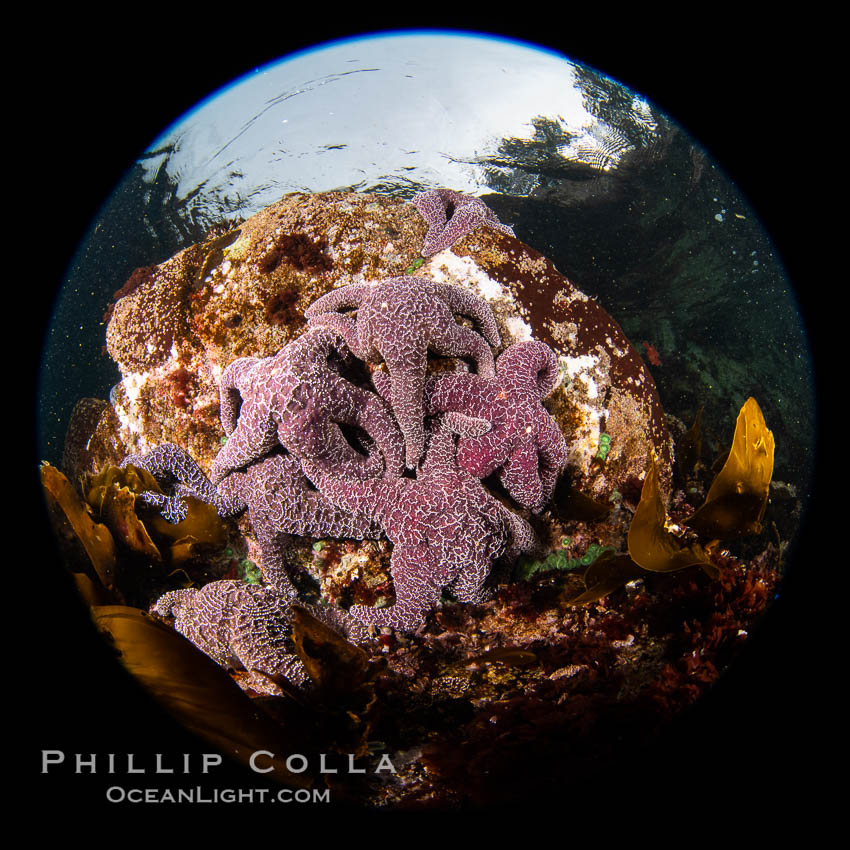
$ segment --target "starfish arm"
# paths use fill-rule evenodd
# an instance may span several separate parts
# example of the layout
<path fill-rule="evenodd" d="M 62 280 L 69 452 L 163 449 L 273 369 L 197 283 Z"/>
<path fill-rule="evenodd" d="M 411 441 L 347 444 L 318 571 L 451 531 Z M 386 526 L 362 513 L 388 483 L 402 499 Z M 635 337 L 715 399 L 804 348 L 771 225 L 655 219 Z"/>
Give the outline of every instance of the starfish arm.
<path fill-rule="evenodd" d="M 288 535 L 363 539 L 380 537 L 380 531 L 366 516 L 339 508 L 311 486 L 296 460 L 291 456 L 273 455 L 248 469 L 248 484 L 249 518 L 260 547 L 262 572 L 266 580 L 284 596 L 295 597 L 295 590 L 286 574 L 284 558 Z"/>
<path fill-rule="evenodd" d="M 373 384 L 378 394 L 392 408 L 392 402 L 391 381 L 388 372 L 376 368 L 371 374 Z"/>
<path fill-rule="evenodd" d="M 423 397 L 426 415 L 433 415 L 440 412 L 459 411 L 465 414 L 476 416 L 482 415 L 480 411 L 479 397 L 484 394 L 486 386 L 484 377 L 468 373 L 449 373 L 427 378 Z"/>
<path fill-rule="evenodd" d="M 495 365 L 491 349 L 486 340 L 478 333 L 472 329 L 460 326 L 452 322 L 452 324 L 441 329 L 435 329 L 429 341 L 429 347 L 441 355 L 460 357 L 470 357 L 475 360 L 478 374 L 484 377 L 493 377 L 495 373 Z"/>
<path fill-rule="evenodd" d="M 385 475 L 396 476 L 401 475 L 405 466 L 404 449 L 404 438 L 386 403 L 378 396 L 370 392 L 358 389 L 356 393 L 359 403 L 354 406 L 355 414 L 353 424 L 363 429 L 376 443 L 384 458 Z"/>
<path fill-rule="evenodd" d="M 476 478 L 483 479 L 489 475 L 506 461 L 510 455 L 510 443 L 505 436 L 504 429 L 489 431 L 480 436 L 475 436 L 461 439 L 458 446 L 457 458 L 458 466 L 469 474 Z"/>
<path fill-rule="evenodd" d="M 367 433 L 363 441 L 368 443 L 368 453 L 364 454 L 354 448 L 345 437 L 338 423 L 355 419 L 350 409 L 341 405 L 337 411 L 330 407 L 320 410 L 310 408 L 296 415 L 292 414 L 282 421 L 278 434 L 279 441 L 299 460 L 325 473 L 360 479 L 382 476 L 385 467 L 383 458 L 379 452 L 374 450 L 374 443 Z"/>
<path fill-rule="evenodd" d="M 490 559 L 479 557 L 468 562 L 451 587 L 452 591 L 459 602 L 476 604 L 485 601 L 490 595 L 485 586 L 490 570 Z"/>
<path fill-rule="evenodd" d="M 225 445 L 219 452 L 212 464 L 210 479 L 215 486 L 230 472 L 243 467 L 269 453 L 278 445 L 277 427 L 273 420 L 267 404 L 256 402 L 253 398 L 245 401 L 240 412 L 238 424 Z"/>
<path fill-rule="evenodd" d="M 311 320 L 320 315 L 346 309 L 355 309 L 359 307 L 364 297 L 368 296 L 372 285 L 364 283 L 353 283 L 335 289 L 321 296 L 308 307 L 304 314 L 307 319 Z"/>
<path fill-rule="evenodd" d="M 497 348 L 501 345 L 501 339 L 492 309 L 488 303 L 473 293 L 459 286 L 442 283 L 436 283 L 436 290 L 454 314 L 460 314 L 474 319 L 481 329 L 483 335 L 492 347 Z"/>
<path fill-rule="evenodd" d="M 178 524 L 188 517 L 188 506 L 183 497 L 179 495 L 169 496 L 151 491 L 147 491 L 137 495 L 137 502 L 148 508 L 155 508 L 166 521 L 173 524 Z"/>
<path fill-rule="evenodd" d="M 537 513 L 542 509 L 546 501 L 538 470 L 538 453 L 535 445 L 529 440 L 522 440 L 502 467 L 500 478 L 504 487 L 515 501 L 523 507 L 528 508 Z"/>
<path fill-rule="evenodd" d="M 503 505 L 499 504 L 499 508 L 507 520 L 510 528 L 510 539 L 503 556 L 508 562 L 515 560 L 522 552 L 535 552 L 539 550 L 540 544 L 536 534 L 530 524 L 522 517 L 514 513 Z"/>
<path fill-rule="evenodd" d="M 219 385 L 220 413 L 220 420 L 226 435 L 230 435 L 236 427 L 243 399 L 247 393 L 249 375 L 260 359 L 252 357 L 243 357 L 231 362 L 222 373 Z"/>
<path fill-rule="evenodd" d="M 320 491 L 329 501 L 340 508 L 360 514 L 377 522 L 385 528 L 388 514 L 401 498 L 402 490 L 401 482 L 406 479 L 372 479 L 360 481 L 341 479 L 334 479 L 324 476 L 318 482 Z"/>
<path fill-rule="evenodd" d="M 414 631 L 424 622 L 427 611 L 439 602 L 442 587 L 430 577 L 439 571 L 439 560 L 433 550 L 426 546 L 396 545 L 391 556 L 391 569 L 396 597 L 395 605 L 380 609 L 357 605 L 351 607 L 350 614 L 361 622 L 378 626 L 387 626 L 405 631 Z"/>
<path fill-rule="evenodd" d="M 426 441 L 426 448 L 420 471 L 422 477 L 432 477 L 455 473 L 457 470 L 455 442 L 452 429 L 444 416 L 432 420 L 429 426 Z"/>
<path fill-rule="evenodd" d="M 458 411 L 451 411 L 443 414 L 443 420 L 448 428 L 454 433 L 462 437 L 470 438 L 479 437 L 489 432 L 492 428 L 491 423 L 486 419 L 478 417 L 469 416 Z"/>
<path fill-rule="evenodd" d="M 388 362 L 394 412 L 405 441 L 405 462 L 408 468 L 416 468 L 424 449 L 424 417 L 423 396 L 425 381 L 424 356 L 423 359 L 423 368 L 414 370 L 400 369 Z"/>
<path fill-rule="evenodd" d="M 131 464 L 145 469 L 162 485 L 173 484 L 173 494 L 168 496 L 152 493 L 143 494 L 143 503 L 160 508 L 162 516 L 170 522 L 178 522 L 186 518 L 186 506 L 184 500 L 187 496 L 192 496 L 215 507 L 221 517 L 233 516 L 245 508 L 245 503 L 235 494 L 219 492 L 184 448 L 172 443 L 164 443 L 143 455 L 132 455 L 125 459 L 121 466 Z"/>
<path fill-rule="evenodd" d="M 352 316 L 333 312 L 319 313 L 309 319 L 310 327 L 324 327 L 332 330 L 341 336 L 350 350 L 359 358 L 363 360 L 367 359 L 368 352 L 362 347 L 359 337 L 356 319 Z"/>
<path fill-rule="evenodd" d="M 559 367 L 556 355 L 549 346 L 536 340 L 526 340 L 513 345 L 501 353 L 498 358 L 496 367 L 498 376 L 512 387 L 526 388 L 540 398 L 546 397 L 557 385 L 560 379 Z"/>

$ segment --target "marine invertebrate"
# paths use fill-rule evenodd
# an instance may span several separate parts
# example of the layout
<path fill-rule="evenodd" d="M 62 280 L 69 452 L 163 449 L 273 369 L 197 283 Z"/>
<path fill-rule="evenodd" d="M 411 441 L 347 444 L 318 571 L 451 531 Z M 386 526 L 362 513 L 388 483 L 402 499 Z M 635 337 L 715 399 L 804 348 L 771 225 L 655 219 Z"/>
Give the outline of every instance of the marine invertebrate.
<path fill-rule="evenodd" d="M 190 588 L 170 591 L 159 597 L 151 610 L 163 617 L 174 618 L 174 627 L 223 668 L 248 670 L 250 684 L 257 690 L 267 691 L 268 687 L 260 673 L 272 677 L 283 676 L 298 687 L 310 682 L 306 671 L 295 653 L 290 640 L 291 628 L 288 600 L 270 589 L 237 581 L 223 580 L 210 583 L 199 589 Z"/>
<path fill-rule="evenodd" d="M 149 471 L 154 479 L 171 490 L 171 496 L 146 489 L 136 496 L 145 504 L 157 508 L 168 522 L 179 522 L 187 515 L 187 499 L 194 498 L 216 507 L 221 516 L 231 516 L 247 507 L 251 523 L 261 550 L 261 567 L 264 579 L 283 597 L 294 598 L 297 594 L 283 567 L 283 545 L 287 535 L 366 538 L 379 536 L 379 530 L 364 516 L 341 510 L 324 498 L 309 482 L 296 459 L 291 456 L 276 453 L 250 465 L 245 471 L 232 472 L 215 488 L 185 449 L 171 444 L 165 444 L 145 454 L 128 457 L 125 462 Z"/>
<path fill-rule="evenodd" d="M 497 358 L 495 378 L 466 374 L 451 374 L 429 379 L 425 393 L 426 413 L 446 412 L 489 423 L 489 427 L 476 434 L 468 433 L 460 439 L 457 460 L 460 468 L 478 478 L 484 478 L 496 470 L 507 491 L 521 505 L 538 513 L 551 497 L 559 474 L 567 463 L 567 445 L 558 425 L 540 401 L 553 390 L 558 381 L 558 364 L 554 352 L 542 342 L 530 340 L 517 343 L 507 349 Z"/>
<path fill-rule="evenodd" d="M 261 551 L 261 567 L 264 579 L 282 596 L 292 599 L 298 594 L 285 572 L 283 555 L 287 536 L 292 534 L 304 536 L 365 539 L 380 537 L 380 529 L 363 513 L 342 510 L 312 486 L 298 462 L 291 456 L 276 453 L 250 465 L 246 470 L 232 473 L 220 483 L 219 490 L 225 498 L 242 501 L 248 505 L 249 518 Z"/>
<path fill-rule="evenodd" d="M 411 202 L 424 218 L 429 227 L 422 249 L 423 256 L 430 256 L 449 247 L 476 228 L 482 225 L 493 227 L 511 236 L 515 235 L 512 228 L 501 223 L 496 215 L 480 199 L 448 189 L 437 189 L 419 193 L 413 196 Z"/>
<path fill-rule="evenodd" d="M 520 578 L 527 579 L 539 572 L 553 570 L 570 571 L 582 567 L 588 567 L 604 554 L 616 552 L 615 547 L 592 543 L 580 557 L 568 558 L 565 549 L 560 549 L 550 552 L 544 560 L 525 559 L 518 566 L 517 573 Z"/>
<path fill-rule="evenodd" d="M 351 607 L 350 614 L 363 622 L 411 631 L 421 625 L 428 610 L 439 601 L 442 588 L 449 587 L 460 602 L 475 602 L 485 599 L 484 585 L 493 562 L 500 557 L 511 559 L 537 545 L 534 532 L 525 520 L 513 513 L 487 492 L 477 479 L 457 467 L 454 437 L 445 421 L 438 421 L 432 430 L 426 454 L 416 479 L 405 478 L 357 481 L 322 478 L 320 484 L 322 494 L 339 506 L 371 517 L 380 525 L 394 546 L 391 558 L 391 569 L 396 598 L 395 604 L 389 608 L 375 609 L 357 605 Z"/>
<path fill-rule="evenodd" d="M 316 327 L 308 330 L 270 358 L 239 358 L 225 369 L 220 382 L 221 422 L 230 437 L 213 462 L 210 478 L 215 485 L 229 473 L 263 457 L 279 445 L 323 470 L 336 470 L 347 475 L 362 477 L 400 473 L 403 465 L 401 435 L 383 399 L 340 374 L 350 354 L 339 334 L 330 328 Z M 341 423 L 363 429 L 370 453 L 365 454 L 352 447 L 340 427 Z"/>
<path fill-rule="evenodd" d="M 611 443 L 611 435 L 602 431 L 599 436 L 599 442 L 597 452 L 594 459 L 602 463 L 606 460 L 610 451 Z"/>
<path fill-rule="evenodd" d="M 166 488 L 167 492 L 158 493 L 150 489 L 139 492 L 136 498 L 144 505 L 157 508 L 164 519 L 171 523 L 177 523 L 185 519 L 188 513 L 186 497 L 194 497 L 215 507 L 220 516 L 229 517 L 245 509 L 245 503 L 235 495 L 222 495 L 212 484 L 185 449 L 172 443 L 165 443 L 145 453 L 127 456 L 121 464 L 122 469 L 131 466 L 148 471 L 160 486 Z"/>
<path fill-rule="evenodd" d="M 500 338 L 490 306 L 469 291 L 456 286 L 434 282 L 428 278 L 400 276 L 372 284 L 350 284 L 322 296 L 307 309 L 305 315 L 313 326 L 331 327 L 342 335 L 352 352 L 362 360 L 386 363 L 390 380 L 390 401 L 405 440 L 405 457 L 408 468 L 414 468 L 421 458 L 424 444 L 423 401 L 428 349 L 447 356 L 470 357 L 475 360 L 479 375 L 492 376 L 495 370 L 491 346 L 498 349 Z M 477 322 L 483 334 L 457 324 L 454 314 L 468 315 Z M 357 308 L 356 318 L 337 312 L 349 308 Z"/>

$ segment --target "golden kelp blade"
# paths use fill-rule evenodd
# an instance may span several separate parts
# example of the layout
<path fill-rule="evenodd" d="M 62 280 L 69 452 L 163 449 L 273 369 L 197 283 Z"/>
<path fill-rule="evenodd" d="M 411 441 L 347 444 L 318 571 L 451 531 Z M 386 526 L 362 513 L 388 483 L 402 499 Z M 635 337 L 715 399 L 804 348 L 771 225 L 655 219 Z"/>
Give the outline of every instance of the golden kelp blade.
<path fill-rule="evenodd" d="M 221 751 L 246 763 L 255 751 L 264 750 L 274 753 L 274 757 L 264 757 L 264 766 L 274 766 L 272 776 L 286 784 L 307 788 L 312 782 L 306 774 L 294 774 L 287 770 L 284 757 L 292 752 L 299 752 L 296 736 L 287 732 L 256 708 L 226 672 L 179 634 L 138 609 L 122 606 L 101 606 L 92 608 L 92 616 L 98 628 L 109 636 L 124 665 L 167 710 L 187 729 L 210 742 Z"/>
<path fill-rule="evenodd" d="M 82 488 L 86 500 L 96 511 L 101 512 L 105 493 L 111 489 L 124 488 L 135 494 L 150 490 L 158 493 L 162 492 L 157 482 L 147 470 L 128 464 L 127 467 L 105 466 L 95 475 L 84 475 L 81 480 Z"/>
<path fill-rule="evenodd" d="M 155 533 L 174 541 L 178 541 L 188 538 L 194 539 L 197 543 L 213 546 L 221 546 L 227 541 L 226 529 L 214 506 L 190 496 L 185 498 L 187 509 L 187 517 L 178 523 L 170 523 L 159 515 L 153 516 L 148 522 Z"/>
<path fill-rule="evenodd" d="M 100 500 L 101 504 L 101 517 L 112 532 L 115 539 L 134 552 L 144 556 L 157 563 L 162 561 L 162 556 L 151 538 L 144 524 L 138 517 L 135 511 L 135 495 L 128 488 L 112 486 L 105 489 Z"/>
<path fill-rule="evenodd" d="M 772 433 L 767 427 L 762 412 L 754 398 L 749 398 L 739 412 L 731 450 L 725 464 L 712 483 L 704 504 L 685 523 L 703 537 L 709 539 L 726 539 L 747 534 L 759 533 L 768 497 L 773 468 L 775 443 Z"/>
<path fill-rule="evenodd" d="M 41 481 L 51 514 L 56 517 L 57 523 L 63 517 L 79 540 L 90 560 L 97 575 L 104 587 L 109 587 L 113 584 L 116 560 L 114 539 L 105 525 L 94 522 L 85 504 L 69 481 L 59 470 L 48 463 L 43 463 L 40 470 Z"/>
<path fill-rule="evenodd" d="M 642 489 L 641 498 L 634 515 L 628 533 L 628 552 L 633 561 L 645 570 L 660 572 L 673 571 L 697 564 L 706 565 L 713 571 L 717 571 L 703 546 L 696 543 L 686 546 L 666 528 L 666 513 L 665 504 L 660 488 L 655 460 L 651 458 Z"/>

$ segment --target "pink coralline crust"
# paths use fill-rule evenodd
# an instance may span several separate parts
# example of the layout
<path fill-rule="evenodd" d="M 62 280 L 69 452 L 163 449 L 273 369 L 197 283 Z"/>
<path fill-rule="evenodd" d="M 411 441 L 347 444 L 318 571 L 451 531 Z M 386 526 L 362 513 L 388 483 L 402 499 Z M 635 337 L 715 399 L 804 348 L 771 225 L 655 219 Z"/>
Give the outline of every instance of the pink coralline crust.
<path fill-rule="evenodd" d="M 338 370 L 349 355 L 340 336 L 330 328 L 311 328 L 287 345 L 275 356 L 263 359 L 241 358 L 231 363 L 223 373 L 220 386 L 222 426 L 231 434 L 212 464 L 211 479 L 215 485 L 229 473 L 262 458 L 280 445 L 297 457 L 308 461 L 320 468 L 358 477 L 401 473 L 402 437 L 384 401 L 374 393 L 344 378 Z M 339 424 L 360 427 L 378 449 L 367 455 L 358 452 L 346 439 Z"/>
<path fill-rule="evenodd" d="M 532 340 L 517 343 L 504 351 L 497 360 L 495 378 L 466 374 L 452 374 L 429 379 L 426 386 L 425 403 L 427 413 L 450 412 L 486 422 L 489 426 L 484 433 L 461 437 L 457 458 L 459 468 L 481 480 L 498 469 L 500 478 L 507 491 L 522 506 L 538 513 L 551 498 L 559 475 L 567 463 L 567 444 L 556 422 L 540 402 L 558 383 L 558 365 L 554 352 L 543 343 Z"/>
<path fill-rule="evenodd" d="M 486 225 L 511 236 L 515 235 L 512 228 L 501 223 L 493 211 L 480 199 L 448 189 L 435 189 L 413 195 L 411 202 L 421 214 L 429 227 L 422 249 L 422 255 L 427 257 L 449 248 L 463 237 L 482 225 Z"/>
<path fill-rule="evenodd" d="M 331 327 L 342 335 L 353 353 L 360 359 L 376 363 L 384 361 L 388 369 L 391 387 L 391 404 L 405 440 L 406 465 L 413 469 L 421 458 L 424 444 L 423 402 L 428 350 L 448 356 L 473 358 L 481 375 L 493 376 L 495 369 L 491 346 L 498 347 L 501 339 L 490 306 L 468 290 L 420 277 L 402 276 L 372 284 L 352 284 L 323 295 L 304 313 L 312 325 Z M 481 329 L 481 334 L 456 322 L 455 314 L 465 315 L 474 319 Z M 356 318 L 338 311 L 357 308 Z"/>
<path fill-rule="evenodd" d="M 438 422 L 431 435 L 425 457 L 416 479 L 352 481 L 324 478 L 319 482 L 323 495 L 340 507 L 369 516 L 377 522 L 393 544 L 391 568 L 397 602 L 389 608 L 379 609 L 356 605 L 350 609 L 350 614 L 364 623 L 413 631 L 424 622 L 426 613 L 439 601 L 442 588 L 449 587 L 460 602 L 479 602 L 486 598 L 484 585 L 493 562 L 500 557 L 511 559 L 535 547 L 537 538 L 526 521 L 506 508 L 485 489 L 477 479 L 457 467 L 454 438 L 445 422 Z"/>

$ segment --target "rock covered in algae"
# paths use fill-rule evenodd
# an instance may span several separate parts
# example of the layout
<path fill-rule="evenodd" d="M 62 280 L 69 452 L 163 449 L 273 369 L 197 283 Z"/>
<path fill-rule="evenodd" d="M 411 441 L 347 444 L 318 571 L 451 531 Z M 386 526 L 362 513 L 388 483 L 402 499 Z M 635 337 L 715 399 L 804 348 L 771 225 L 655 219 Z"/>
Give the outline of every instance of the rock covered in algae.
<path fill-rule="evenodd" d="M 89 454 L 110 455 L 103 443 L 113 438 L 131 454 L 167 442 L 180 443 L 207 470 L 224 437 L 218 418 L 218 383 L 223 369 L 239 356 L 268 357 L 305 329 L 304 311 L 315 299 L 339 286 L 400 276 L 420 261 L 427 225 L 415 207 L 401 199 L 371 194 L 342 193 L 296 194 L 286 196 L 228 232 L 191 247 L 134 277 L 135 288 L 116 302 L 107 329 L 107 348 L 122 373 Z M 575 486 L 594 497 L 606 497 L 631 478 L 643 478 L 652 451 L 658 457 L 661 481 L 668 483 L 672 458 L 671 442 L 654 383 L 640 356 L 608 313 L 557 271 L 550 261 L 509 233 L 483 226 L 417 265 L 416 275 L 463 287 L 486 299 L 496 316 L 503 347 L 534 337 L 548 343 L 559 355 L 560 381 L 545 403 L 559 424 L 569 446 L 568 471 Z M 604 464 L 596 461 L 604 434 L 611 438 Z M 113 427 L 102 428 L 105 416 L 112 417 Z"/>

